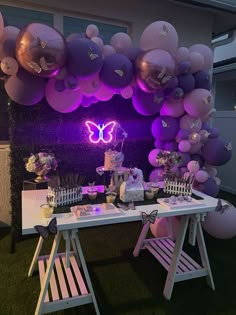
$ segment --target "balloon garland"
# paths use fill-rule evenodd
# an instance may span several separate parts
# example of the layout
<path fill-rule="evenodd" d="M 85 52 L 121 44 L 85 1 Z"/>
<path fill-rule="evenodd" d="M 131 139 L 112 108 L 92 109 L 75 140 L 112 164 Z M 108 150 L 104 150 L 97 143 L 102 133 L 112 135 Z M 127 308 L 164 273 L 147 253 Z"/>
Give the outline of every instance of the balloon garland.
<path fill-rule="evenodd" d="M 21 30 L 12 26 L 5 26 L 0 13 L 0 48 L 1 72 L 0 79 L 5 81 L 5 88 L 9 97 L 18 104 L 29 106 L 37 104 L 45 96 L 49 105 L 56 111 L 63 113 L 71 112 L 81 107 L 88 107 L 99 101 L 106 101 L 112 98 L 114 94 L 120 94 L 124 99 L 132 98 L 133 107 L 141 116 L 155 116 L 151 128 L 154 139 L 154 148 L 149 154 L 148 160 L 154 168 L 149 177 L 151 181 L 157 180 L 161 175 L 161 170 L 155 159 L 156 154 L 161 149 L 172 151 L 178 151 L 182 159 L 175 171 L 181 174 L 193 171 L 194 160 L 201 167 L 195 171 L 195 188 L 215 197 L 219 190 L 220 181 L 215 166 L 219 166 L 228 162 L 232 155 L 232 148 L 230 143 L 220 137 L 218 130 L 209 126 L 207 122 L 213 111 L 213 98 L 210 92 L 211 80 L 209 72 L 213 65 L 213 55 L 211 50 L 207 45 L 197 44 L 190 47 L 178 47 L 178 35 L 175 29 L 170 23 L 163 21 L 156 21 L 145 28 L 140 38 L 139 47 L 134 46 L 128 34 L 119 32 L 111 37 L 109 45 L 105 45 L 100 37 L 98 27 L 92 24 L 87 27 L 84 34 L 72 34 L 65 39 L 55 28 L 39 23 L 30 23 Z"/>

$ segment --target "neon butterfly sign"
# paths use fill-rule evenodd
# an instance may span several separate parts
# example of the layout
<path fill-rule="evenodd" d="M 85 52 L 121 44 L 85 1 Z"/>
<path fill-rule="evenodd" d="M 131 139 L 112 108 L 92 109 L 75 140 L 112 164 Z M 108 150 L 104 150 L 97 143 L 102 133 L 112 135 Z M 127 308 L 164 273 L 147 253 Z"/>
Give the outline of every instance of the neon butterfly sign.
<path fill-rule="evenodd" d="M 101 142 L 105 143 L 106 144 L 111 142 L 113 138 L 113 131 L 116 125 L 116 123 L 115 121 L 111 121 L 105 124 L 104 123 L 100 124 L 97 124 L 91 121 L 86 121 L 85 123 L 87 127 L 90 134 L 89 137 L 90 142 L 95 143 L 95 144 Z"/>

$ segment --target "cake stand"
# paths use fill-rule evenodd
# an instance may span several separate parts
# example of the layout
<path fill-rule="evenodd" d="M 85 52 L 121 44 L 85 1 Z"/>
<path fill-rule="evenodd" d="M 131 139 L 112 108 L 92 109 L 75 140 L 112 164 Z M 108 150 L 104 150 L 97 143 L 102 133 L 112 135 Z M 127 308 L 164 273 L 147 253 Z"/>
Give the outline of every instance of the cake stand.
<path fill-rule="evenodd" d="M 110 185 L 114 187 L 116 192 L 119 193 L 119 191 L 121 183 L 128 180 L 129 173 L 130 169 L 125 167 L 119 167 L 115 169 L 108 169 L 103 166 L 100 166 L 96 168 L 96 171 L 98 175 L 102 176 L 107 172 L 109 172 L 111 176 L 110 181 Z M 104 178 L 104 187 L 105 185 L 105 176 Z"/>

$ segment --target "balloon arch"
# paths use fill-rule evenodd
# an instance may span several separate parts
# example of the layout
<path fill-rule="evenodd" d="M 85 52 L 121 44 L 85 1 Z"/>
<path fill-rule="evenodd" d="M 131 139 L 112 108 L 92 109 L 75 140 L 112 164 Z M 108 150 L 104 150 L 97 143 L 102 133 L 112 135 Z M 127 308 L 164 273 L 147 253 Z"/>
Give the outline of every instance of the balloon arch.
<path fill-rule="evenodd" d="M 5 81 L 5 89 L 9 97 L 18 104 L 32 106 L 38 103 L 45 96 L 49 105 L 56 111 L 63 113 L 69 113 L 79 108 L 79 106 L 88 107 L 99 101 L 106 101 L 112 98 L 114 94 L 120 94 L 124 99 L 132 98 L 133 107 L 142 116 L 155 116 L 151 128 L 155 141 L 154 148 L 149 154 L 148 160 L 154 168 L 150 175 L 150 180 L 157 180 L 161 173 L 155 158 L 160 149 L 179 152 L 183 159 L 175 171 L 180 174 L 188 171 L 195 172 L 195 182 L 196 188 L 212 196 L 216 196 L 219 190 L 220 181 L 215 166 L 223 165 L 230 160 L 232 153 L 231 144 L 219 136 L 219 131 L 209 126 L 208 121 L 213 111 L 213 98 L 210 91 L 211 87 L 211 80 L 209 72 L 213 65 L 213 55 L 211 50 L 208 46 L 201 44 L 196 44 L 190 47 L 178 47 L 178 35 L 175 29 L 170 23 L 163 21 L 157 21 L 147 26 L 142 33 L 139 43 L 139 48 L 134 46 L 128 34 L 124 33 L 117 33 L 111 37 L 109 46 L 104 44 L 96 25 L 89 25 L 84 34 L 72 34 L 65 39 L 58 31 L 44 24 L 34 23 L 28 24 L 21 30 L 12 26 L 4 26 L 3 17 L 0 15 L 0 55 L 1 65 L 0 78 Z M 198 161 L 200 167 L 194 169 L 194 161 Z"/>

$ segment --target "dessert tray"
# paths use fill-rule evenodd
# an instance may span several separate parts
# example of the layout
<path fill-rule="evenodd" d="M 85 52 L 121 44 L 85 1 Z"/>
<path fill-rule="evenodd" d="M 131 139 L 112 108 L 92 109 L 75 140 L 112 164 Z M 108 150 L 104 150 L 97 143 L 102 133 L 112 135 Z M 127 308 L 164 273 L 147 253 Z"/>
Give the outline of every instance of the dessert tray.
<path fill-rule="evenodd" d="M 204 200 L 197 200 L 193 198 L 188 196 L 188 198 L 184 199 L 182 197 L 180 201 L 178 198 L 179 197 L 171 198 L 173 197 L 167 198 L 158 198 L 157 201 L 160 205 L 168 209 L 174 209 L 183 208 L 187 208 L 201 205 L 204 206 Z"/>
<path fill-rule="evenodd" d="M 75 218 L 81 220 L 79 219 L 107 217 L 117 215 L 122 215 L 123 211 L 122 210 L 117 208 L 114 204 L 110 203 L 101 203 L 103 204 L 98 204 L 90 205 L 92 204 L 80 205 L 74 206 L 70 208 Z"/>

